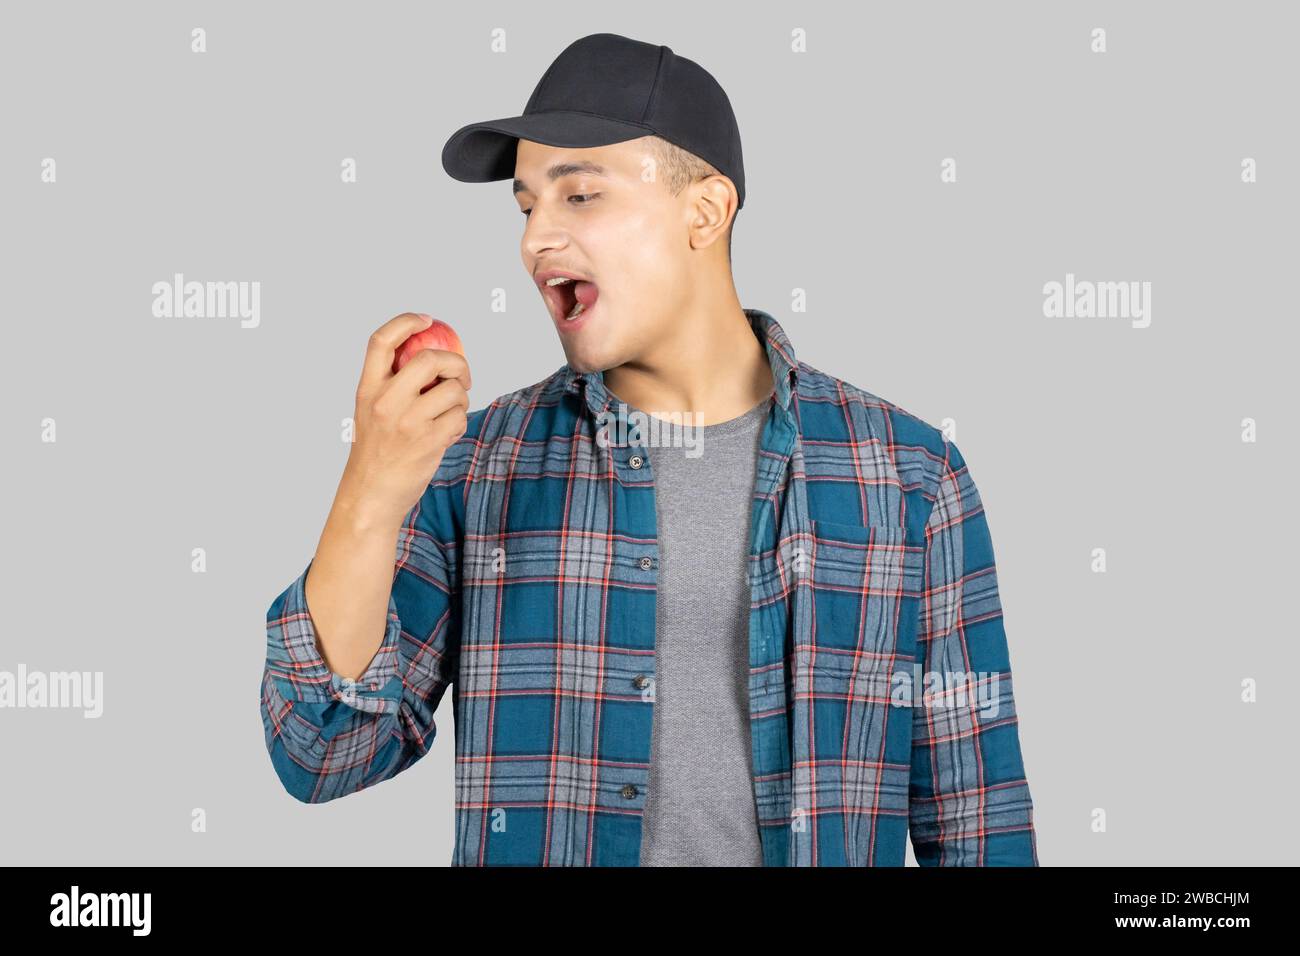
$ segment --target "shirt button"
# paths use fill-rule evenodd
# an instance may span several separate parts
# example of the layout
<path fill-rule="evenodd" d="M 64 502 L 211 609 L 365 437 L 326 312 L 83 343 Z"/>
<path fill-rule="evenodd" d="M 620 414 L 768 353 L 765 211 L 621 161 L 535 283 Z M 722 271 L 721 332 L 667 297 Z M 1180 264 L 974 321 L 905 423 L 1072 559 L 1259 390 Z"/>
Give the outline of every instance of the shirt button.
<path fill-rule="evenodd" d="M 630 466 L 635 469 L 641 469 L 644 459 L 639 455 L 634 455 L 630 457 L 629 462 Z"/>
<path fill-rule="evenodd" d="M 621 793 L 624 798 L 631 799 L 637 795 L 638 791 L 635 785 L 630 784 L 626 784 L 622 789 Z"/>
<path fill-rule="evenodd" d="M 648 678 L 643 674 L 639 674 L 634 678 L 633 683 L 636 688 L 643 689 L 649 684 Z"/>
<path fill-rule="evenodd" d="M 644 570 L 648 570 L 652 568 L 654 563 L 653 558 L 644 555 L 639 561 L 640 568 Z"/>

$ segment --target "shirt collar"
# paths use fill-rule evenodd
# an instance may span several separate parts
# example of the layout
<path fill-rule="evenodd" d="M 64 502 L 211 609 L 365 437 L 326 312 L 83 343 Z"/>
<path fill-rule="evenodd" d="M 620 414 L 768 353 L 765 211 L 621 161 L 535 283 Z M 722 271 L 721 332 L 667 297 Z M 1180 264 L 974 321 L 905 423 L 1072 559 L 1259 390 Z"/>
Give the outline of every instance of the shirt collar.
<path fill-rule="evenodd" d="M 744 312 L 755 334 L 764 345 L 772 372 L 777 403 L 788 412 L 797 384 L 797 360 L 792 346 L 785 332 L 771 315 L 761 310 L 745 308 Z M 604 383 L 604 372 L 600 370 L 581 374 L 567 364 L 563 368 L 563 386 L 567 393 L 585 390 L 586 404 L 598 416 L 608 407 L 612 398 Z"/>

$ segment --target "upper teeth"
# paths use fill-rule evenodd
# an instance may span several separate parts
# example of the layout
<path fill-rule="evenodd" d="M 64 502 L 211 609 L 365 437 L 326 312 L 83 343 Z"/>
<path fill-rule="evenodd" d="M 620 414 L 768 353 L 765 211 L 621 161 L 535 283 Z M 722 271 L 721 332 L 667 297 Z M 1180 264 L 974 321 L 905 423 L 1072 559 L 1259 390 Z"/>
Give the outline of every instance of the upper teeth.
<path fill-rule="evenodd" d="M 549 279 L 545 282 L 549 286 L 553 286 L 567 282 L 572 281 L 569 277 L 560 276 Z"/>

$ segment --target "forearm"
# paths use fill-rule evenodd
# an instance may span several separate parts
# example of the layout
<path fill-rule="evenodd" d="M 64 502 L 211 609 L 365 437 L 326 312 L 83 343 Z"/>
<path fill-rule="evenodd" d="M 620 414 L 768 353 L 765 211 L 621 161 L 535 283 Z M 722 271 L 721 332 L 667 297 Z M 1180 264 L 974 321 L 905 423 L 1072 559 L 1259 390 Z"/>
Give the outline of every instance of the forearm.
<path fill-rule="evenodd" d="M 332 671 L 345 678 L 358 679 L 365 671 L 384 640 L 388 605 L 395 572 L 395 552 L 402 519 L 376 513 L 342 485 L 330 511 L 305 583 L 305 596 L 315 628 L 319 652 Z"/>

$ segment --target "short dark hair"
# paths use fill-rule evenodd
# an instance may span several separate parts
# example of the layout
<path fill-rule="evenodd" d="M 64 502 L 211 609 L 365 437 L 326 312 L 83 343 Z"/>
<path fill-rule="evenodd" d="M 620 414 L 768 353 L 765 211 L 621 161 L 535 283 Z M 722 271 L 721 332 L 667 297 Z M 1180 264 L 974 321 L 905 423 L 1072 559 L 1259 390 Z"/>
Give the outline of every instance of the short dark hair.
<path fill-rule="evenodd" d="M 678 195 L 686 186 L 712 175 L 721 175 L 720 171 L 696 155 L 656 135 L 649 135 L 648 139 L 655 159 L 657 176 L 673 195 Z M 728 262 L 731 263 L 732 238 L 737 211 L 727 229 L 727 246 Z"/>

